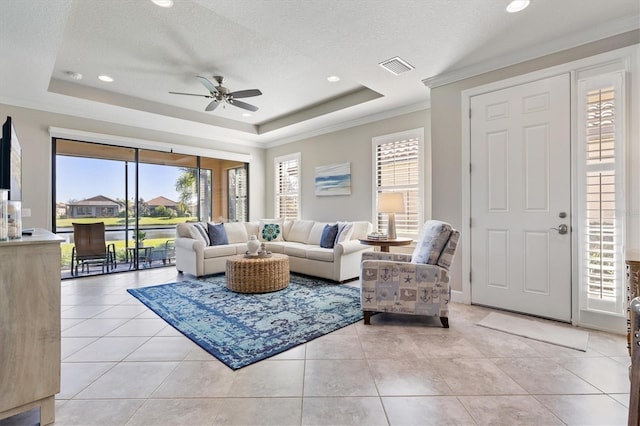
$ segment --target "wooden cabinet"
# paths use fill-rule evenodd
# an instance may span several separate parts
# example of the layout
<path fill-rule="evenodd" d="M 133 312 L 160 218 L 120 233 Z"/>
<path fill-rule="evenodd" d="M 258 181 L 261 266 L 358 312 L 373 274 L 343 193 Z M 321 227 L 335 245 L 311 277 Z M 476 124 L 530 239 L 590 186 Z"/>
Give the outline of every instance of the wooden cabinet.
<path fill-rule="evenodd" d="M 635 297 L 640 296 L 639 282 L 640 270 L 640 250 L 631 249 L 627 249 L 625 253 L 626 269 L 626 282 L 627 298 L 626 302 L 627 320 L 627 346 L 631 356 L 631 324 L 630 303 Z"/>
<path fill-rule="evenodd" d="M 635 297 L 640 296 L 639 289 L 640 261 L 626 259 L 627 281 L 627 299 L 626 303 L 627 319 L 627 345 L 631 356 L 631 343 L 632 339 L 631 334 L 631 322 L 630 303 Z"/>
<path fill-rule="evenodd" d="M 60 243 L 62 239 L 45 230 L 36 230 L 33 235 L 18 240 L 0 241 L 0 419 L 5 418 L 36 407 L 40 407 L 40 424 L 45 425 L 55 421 L 55 394 L 60 391 L 60 347 L 61 343 L 60 318 L 60 290 L 61 284 L 60 261 Z"/>

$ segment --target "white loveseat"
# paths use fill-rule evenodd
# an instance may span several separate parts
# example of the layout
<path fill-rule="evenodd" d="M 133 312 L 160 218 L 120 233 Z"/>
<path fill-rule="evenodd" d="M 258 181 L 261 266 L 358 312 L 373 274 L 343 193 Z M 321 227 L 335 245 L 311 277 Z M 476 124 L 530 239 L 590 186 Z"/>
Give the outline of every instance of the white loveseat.
<path fill-rule="evenodd" d="M 201 223 L 183 223 L 176 226 L 176 267 L 178 271 L 200 276 L 224 272 L 226 267 L 226 259 L 231 255 L 244 254 L 247 250 L 247 241 L 251 235 L 256 235 L 270 252 L 289 255 L 290 271 L 340 282 L 359 277 L 362 252 L 374 250 L 372 247 L 363 245 L 358 241 L 372 231 L 372 224 L 366 221 L 338 222 L 339 233 L 332 244 L 327 244 L 326 225 L 335 226 L 334 223 L 317 222 L 312 220 L 298 220 L 284 221 L 275 219 L 251 222 L 237 222 L 217 224 L 218 233 L 224 228 L 222 234 L 226 234 L 226 244 L 216 241 L 210 246 L 213 234 L 209 235 L 206 231 L 213 224 Z M 273 241 L 266 241 L 263 237 L 264 224 L 277 223 L 282 231 Z M 330 249 L 322 246 L 326 245 L 334 245 Z M 269 239 L 274 237 L 265 234 Z"/>

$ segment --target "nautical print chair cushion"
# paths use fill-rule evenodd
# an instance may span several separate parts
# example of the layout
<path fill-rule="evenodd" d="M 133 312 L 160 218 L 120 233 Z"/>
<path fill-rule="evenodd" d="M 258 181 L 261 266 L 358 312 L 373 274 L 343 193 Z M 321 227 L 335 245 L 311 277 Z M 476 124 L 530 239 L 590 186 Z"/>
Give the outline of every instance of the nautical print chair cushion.
<path fill-rule="evenodd" d="M 417 243 L 412 256 L 412 263 L 436 264 L 441 253 L 451 234 L 452 230 L 451 226 L 447 223 L 435 220 L 428 220 L 425 224 L 422 229 Z"/>

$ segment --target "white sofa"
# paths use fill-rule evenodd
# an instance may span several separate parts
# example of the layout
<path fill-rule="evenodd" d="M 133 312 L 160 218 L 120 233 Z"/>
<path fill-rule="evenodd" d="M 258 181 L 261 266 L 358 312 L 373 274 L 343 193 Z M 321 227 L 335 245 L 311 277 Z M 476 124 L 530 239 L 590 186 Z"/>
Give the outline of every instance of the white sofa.
<path fill-rule="evenodd" d="M 325 226 L 333 224 L 308 220 L 279 221 L 282 232 L 275 241 L 265 241 L 261 234 L 263 224 L 279 220 L 264 221 L 223 223 L 224 231 L 228 240 L 228 244 L 210 245 L 203 231 L 207 229 L 207 223 L 200 223 L 196 229 L 196 223 L 182 223 L 177 225 L 176 234 L 176 267 L 178 271 L 200 276 L 224 272 L 226 267 L 226 259 L 231 255 L 244 254 L 247 250 L 247 241 L 251 235 L 256 235 L 265 245 L 266 249 L 274 253 L 281 253 L 289 256 L 290 270 L 294 272 L 319 277 L 339 282 L 350 280 L 359 277 L 362 252 L 374 250 L 371 246 L 362 245 L 358 240 L 372 231 L 372 224 L 366 221 L 338 222 L 341 232 L 337 237 L 332 248 L 324 248 L 320 245 Z"/>

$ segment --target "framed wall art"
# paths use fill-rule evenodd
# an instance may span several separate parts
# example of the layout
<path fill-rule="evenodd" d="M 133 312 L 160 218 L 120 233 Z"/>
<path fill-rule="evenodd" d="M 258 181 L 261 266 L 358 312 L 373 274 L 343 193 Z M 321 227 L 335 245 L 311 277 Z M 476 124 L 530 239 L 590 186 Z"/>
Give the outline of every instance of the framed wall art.
<path fill-rule="evenodd" d="M 315 194 L 318 196 L 351 195 L 351 183 L 350 162 L 337 164 L 315 167 Z"/>

